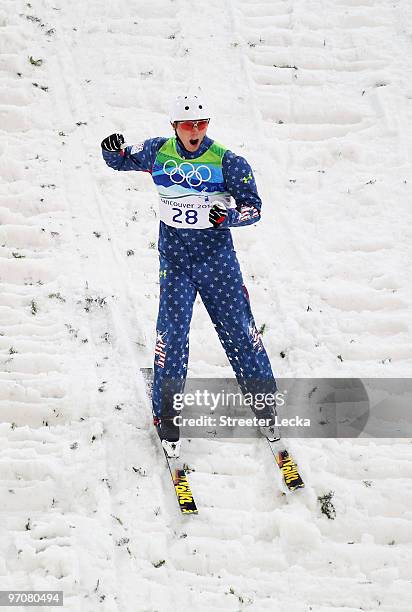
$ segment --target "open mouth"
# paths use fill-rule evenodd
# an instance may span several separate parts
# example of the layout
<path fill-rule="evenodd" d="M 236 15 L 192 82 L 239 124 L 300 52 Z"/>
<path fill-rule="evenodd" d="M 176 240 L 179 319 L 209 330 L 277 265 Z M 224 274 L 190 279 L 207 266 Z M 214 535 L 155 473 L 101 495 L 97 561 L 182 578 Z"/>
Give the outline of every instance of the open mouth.
<path fill-rule="evenodd" d="M 199 139 L 198 138 L 196 139 L 190 139 L 190 144 L 193 146 L 197 145 L 199 143 Z"/>

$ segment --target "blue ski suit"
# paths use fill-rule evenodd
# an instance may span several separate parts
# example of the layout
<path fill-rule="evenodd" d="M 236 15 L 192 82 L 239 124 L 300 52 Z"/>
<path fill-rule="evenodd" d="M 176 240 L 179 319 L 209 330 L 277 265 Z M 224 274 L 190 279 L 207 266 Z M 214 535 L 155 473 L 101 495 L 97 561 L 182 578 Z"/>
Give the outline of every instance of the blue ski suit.
<path fill-rule="evenodd" d="M 164 389 L 168 381 L 173 381 L 171 392 L 182 392 L 186 377 L 189 352 L 189 331 L 194 301 L 198 291 L 207 310 L 238 381 L 242 391 L 257 391 L 249 388 L 248 381 L 261 381 L 260 391 L 276 393 L 276 386 L 270 363 L 252 314 L 249 299 L 233 244 L 230 228 L 249 225 L 260 220 L 261 203 L 251 168 L 247 161 L 205 136 L 197 152 L 187 152 L 178 139 L 158 137 L 127 147 L 121 152 L 101 151 L 108 167 L 121 171 L 136 170 L 150 172 L 160 195 L 160 222 L 158 246 L 160 258 L 160 297 L 156 336 L 153 391 L 153 412 L 161 437 L 171 439 L 174 435 L 166 425 L 176 414 Z M 227 216 L 221 227 L 215 229 L 208 221 L 208 212 L 213 202 L 220 201 L 229 206 L 230 198 L 234 199 L 236 207 L 229 207 Z M 273 409 L 258 412 L 261 419 L 273 416 Z M 163 436 L 160 430 L 165 422 Z"/>

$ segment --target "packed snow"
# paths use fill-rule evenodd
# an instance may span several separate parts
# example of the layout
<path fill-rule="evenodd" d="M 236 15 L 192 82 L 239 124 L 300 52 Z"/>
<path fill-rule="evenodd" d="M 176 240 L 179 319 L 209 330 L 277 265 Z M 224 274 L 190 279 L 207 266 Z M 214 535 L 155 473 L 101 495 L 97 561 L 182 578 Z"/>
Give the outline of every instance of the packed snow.
<path fill-rule="evenodd" d="M 1 531 L 0 590 L 64 590 L 64 609 L 73 612 L 208 612 L 212 610 L 263 612 L 412 612 L 412 451 L 410 439 L 290 440 L 290 448 L 306 481 L 305 490 L 284 496 L 278 471 L 263 440 L 185 440 L 182 445 L 200 515 L 180 517 L 161 448 L 151 424 L 151 410 L 140 368 L 152 365 L 158 293 L 157 196 L 148 173 L 113 173 L 102 161 L 99 142 L 111 132 L 122 132 L 130 145 L 154 136 L 172 135 L 167 113 L 172 97 L 185 90 L 206 92 L 214 111 L 208 134 L 251 162 L 264 205 L 261 223 L 232 231 L 253 309 L 277 377 L 409 377 L 412 371 L 410 259 L 412 238 L 411 177 L 412 70 L 411 5 L 407 0 L 210 0 L 206 3 L 172 0 L 115 2 L 44 0 L 2 0 L 0 4 L 0 441 Z M 197 300 L 191 331 L 190 376 L 227 377 L 233 375 L 201 302 Z"/>

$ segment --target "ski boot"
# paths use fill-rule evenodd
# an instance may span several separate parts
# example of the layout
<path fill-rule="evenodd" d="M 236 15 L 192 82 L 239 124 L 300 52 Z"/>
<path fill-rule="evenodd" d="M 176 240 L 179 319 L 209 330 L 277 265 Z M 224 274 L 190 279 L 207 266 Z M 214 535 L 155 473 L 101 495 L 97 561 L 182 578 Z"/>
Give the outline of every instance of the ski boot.
<path fill-rule="evenodd" d="M 163 439 L 162 442 L 162 446 L 168 458 L 178 458 L 180 454 L 180 452 L 181 440 L 174 441 L 170 441 Z"/>
<path fill-rule="evenodd" d="M 272 424 L 273 425 L 260 426 L 260 430 L 263 436 L 267 438 L 269 442 L 278 442 L 281 438 L 279 429 L 276 425 Z"/>
<path fill-rule="evenodd" d="M 178 458 L 180 453 L 180 448 L 181 444 L 179 427 L 175 425 L 173 419 L 168 418 L 160 419 L 155 418 L 154 422 L 165 453 L 168 458 Z"/>

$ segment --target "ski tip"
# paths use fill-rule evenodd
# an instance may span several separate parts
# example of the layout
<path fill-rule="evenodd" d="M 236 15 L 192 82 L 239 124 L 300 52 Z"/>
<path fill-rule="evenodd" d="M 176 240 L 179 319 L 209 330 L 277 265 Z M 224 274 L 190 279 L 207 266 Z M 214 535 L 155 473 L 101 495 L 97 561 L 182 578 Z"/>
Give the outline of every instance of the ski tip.
<path fill-rule="evenodd" d="M 305 483 L 304 485 L 303 481 L 299 483 L 294 485 L 290 484 L 289 486 L 288 484 L 286 485 L 290 491 L 294 491 L 296 490 L 305 488 Z"/>

